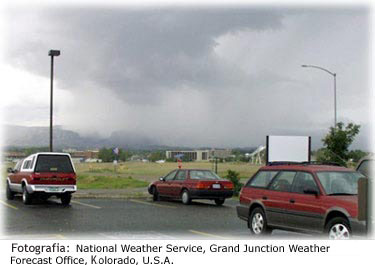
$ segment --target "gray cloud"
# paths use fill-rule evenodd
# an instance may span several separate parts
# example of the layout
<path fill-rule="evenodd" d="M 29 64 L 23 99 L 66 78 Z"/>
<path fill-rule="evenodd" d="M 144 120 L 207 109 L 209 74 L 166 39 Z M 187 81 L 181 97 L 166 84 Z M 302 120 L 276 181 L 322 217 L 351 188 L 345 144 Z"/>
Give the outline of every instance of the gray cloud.
<path fill-rule="evenodd" d="M 264 139 L 266 134 L 289 133 L 321 136 L 332 122 L 332 83 L 330 77 L 310 69 L 301 69 L 301 63 L 318 64 L 338 71 L 340 119 L 365 124 L 369 123 L 368 101 L 369 89 L 367 81 L 368 57 L 368 11 L 364 8 L 329 8 L 325 9 L 309 8 L 256 8 L 252 7 L 212 8 L 125 8 L 120 9 L 104 8 L 29 8 L 9 9 L 6 62 L 40 76 L 49 77 L 49 59 L 46 52 L 52 48 L 62 49 L 62 55 L 56 59 L 56 77 L 61 87 L 73 93 L 74 99 L 61 107 L 60 122 L 65 126 L 86 133 L 98 132 L 103 134 L 115 130 L 136 131 L 143 134 L 151 133 L 166 144 L 241 146 L 257 145 Z M 359 146 L 367 146 L 368 135 L 364 134 Z"/>

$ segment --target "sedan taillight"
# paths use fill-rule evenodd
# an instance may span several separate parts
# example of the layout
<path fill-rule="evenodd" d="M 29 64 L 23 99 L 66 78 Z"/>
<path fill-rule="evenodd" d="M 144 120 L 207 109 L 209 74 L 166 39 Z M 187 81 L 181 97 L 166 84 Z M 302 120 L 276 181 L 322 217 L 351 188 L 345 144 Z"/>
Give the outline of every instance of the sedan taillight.
<path fill-rule="evenodd" d="M 205 189 L 208 187 L 202 182 L 198 182 L 196 186 L 196 189 Z"/>
<path fill-rule="evenodd" d="M 232 190 L 234 186 L 233 187 L 233 183 L 229 182 L 231 183 L 224 183 L 224 189 Z"/>

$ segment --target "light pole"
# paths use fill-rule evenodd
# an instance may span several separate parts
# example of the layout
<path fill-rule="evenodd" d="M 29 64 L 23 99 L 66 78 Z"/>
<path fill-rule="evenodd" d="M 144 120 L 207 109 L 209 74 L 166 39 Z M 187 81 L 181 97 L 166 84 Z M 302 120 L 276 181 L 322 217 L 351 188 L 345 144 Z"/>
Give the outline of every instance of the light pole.
<path fill-rule="evenodd" d="M 334 80 L 334 128 L 336 128 L 337 122 L 337 115 L 336 98 L 336 76 L 337 74 L 330 71 L 322 67 L 311 65 L 302 65 L 302 67 L 307 67 L 319 69 L 328 73 L 329 74 L 333 76 Z"/>
<path fill-rule="evenodd" d="M 50 87 L 50 141 L 49 148 L 50 152 L 53 152 L 53 78 L 54 60 L 54 56 L 59 56 L 60 54 L 60 50 L 50 50 L 48 54 L 50 57 L 51 55 L 51 68 Z"/>

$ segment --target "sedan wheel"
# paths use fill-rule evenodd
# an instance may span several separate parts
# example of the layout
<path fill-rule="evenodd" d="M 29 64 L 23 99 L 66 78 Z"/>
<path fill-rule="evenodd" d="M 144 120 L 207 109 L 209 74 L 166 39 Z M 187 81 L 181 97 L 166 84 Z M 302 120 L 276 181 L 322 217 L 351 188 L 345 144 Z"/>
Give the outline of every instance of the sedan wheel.
<path fill-rule="evenodd" d="M 216 199 L 214 200 L 216 205 L 220 206 L 224 204 L 225 200 L 226 199 Z"/>
<path fill-rule="evenodd" d="M 153 201 L 158 201 L 159 199 L 159 194 L 157 188 L 154 186 L 153 185 L 152 191 L 153 197 Z"/>
<path fill-rule="evenodd" d="M 181 199 L 183 203 L 183 204 L 187 205 L 191 203 L 191 200 L 189 192 L 186 190 L 185 190 L 182 192 Z"/>

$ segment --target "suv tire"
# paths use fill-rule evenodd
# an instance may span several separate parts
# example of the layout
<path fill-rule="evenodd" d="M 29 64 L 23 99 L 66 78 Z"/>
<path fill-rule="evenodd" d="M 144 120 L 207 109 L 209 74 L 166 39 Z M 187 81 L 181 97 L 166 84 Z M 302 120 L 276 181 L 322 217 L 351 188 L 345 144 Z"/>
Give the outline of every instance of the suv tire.
<path fill-rule="evenodd" d="M 272 232 L 272 230 L 268 227 L 267 223 L 266 216 L 262 208 L 258 207 L 254 209 L 253 209 L 248 220 L 248 227 L 250 228 L 250 232 L 254 235 L 259 236 L 268 234 Z"/>
<path fill-rule="evenodd" d="M 6 187 L 6 196 L 7 200 L 13 200 L 14 198 L 14 192 L 11 191 L 8 180 L 7 182 Z"/>
<path fill-rule="evenodd" d="M 188 205 L 191 203 L 191 199 L 188 189 L 187 191 L 186 189 L 182 191 L 181 198 L 183 204 Z"/>
<path fill-rule="evenodd" d="M 224 204 L 225 200 L 226 199 L 216 199 L 214 200 L 216 205 L 220 206 Z"/>
<path fill-rule="evenodd" d="M 66 193 L 68 194 L 63 194 L 61 197 L 61 201 L 62 205 L 65 205 L 66 206 L 70 204 L 72 196 L 70 193 Z"/>
<path fill-rule="evenodd" d="M 27 190 L 26 186 L 23 186 L 22 200 L 25 205 L 30 205 L 32 202 L 33 197 L 32 196 Z"/>
<path fill-rule="evenodd" d="M 325 231 L 330 239 L 336 240 L 339 239 L 350 239 L 351 235 L 352 235 L 349 223 L 347 219 L 342 217 L 335 217 L 328 221 L 328 222 L 325 228 Z"/>

